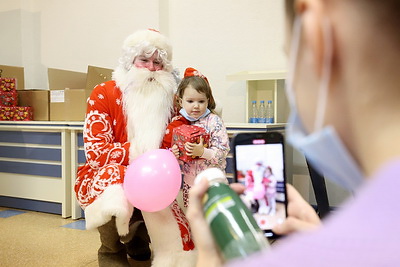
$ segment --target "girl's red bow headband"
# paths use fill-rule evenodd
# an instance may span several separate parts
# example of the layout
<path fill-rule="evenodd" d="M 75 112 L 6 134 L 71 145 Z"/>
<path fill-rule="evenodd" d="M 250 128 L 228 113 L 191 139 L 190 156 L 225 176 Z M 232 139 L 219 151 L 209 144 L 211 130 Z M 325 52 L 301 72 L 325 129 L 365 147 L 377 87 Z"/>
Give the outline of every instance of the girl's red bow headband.
<path fill-rule="evenodd" d="M 184 75 L 184 77 L 186 77 L 197 76 L 202 78 L 206 80 L 207 83 L 209 83 L 208 80 L 202 73 L 195 69 L 191 67 L 187 68 L 186 68 Z"/>

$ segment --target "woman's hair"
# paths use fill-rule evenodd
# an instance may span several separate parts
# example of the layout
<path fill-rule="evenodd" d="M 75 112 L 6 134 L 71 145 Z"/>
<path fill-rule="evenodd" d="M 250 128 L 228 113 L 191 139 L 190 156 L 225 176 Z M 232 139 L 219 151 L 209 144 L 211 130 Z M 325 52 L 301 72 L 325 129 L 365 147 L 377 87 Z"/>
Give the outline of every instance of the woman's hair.
<path fill-rule="evenodd" d="M 295 8 L 294 6 L 295 0 L 285 0 L 285 6 L 286 14 L 290 24 L 291 26 L 293 23 L 293 21 L 296 15 L 295 12 Z"/>
<path fill-rule="evenodd" d="M 393 40 L 400 42 L 400 32 L 398 28 L 400 24 L 400 0 L 341 0 L 343 3 L 356 6 L 354 10 L 361 11 L 364 15 L 369 16 L 368 21 L 369 19 L 371 25 L 381 32 L 386 31 L 384 34 Z M 296 0 L 285 0 L 286 14 L 289 22 L 291 26 L 296 15 L 295 4 Z M 340 2 L 340 0 L 323 0 L 326 2 Z M 365 27 L 370 27 L 370 25 L 365 25 Z"/>
<path fill-rule="evenodd" d="M 204 93 L 208 101 L 208 110 L 209 108 L 211 112 L 213 112 L 216 106 L 209 83 L 203 78 L 198 76 L 189 76 L 183 78 L 179 85 L 176 93 L 179 99 L 182 99 L 185 90 L 189 85 L 193 87 L 198 93 Z M 180 104 L 178 102 L 177 105 L 180 108 L 182 108 Z"/>

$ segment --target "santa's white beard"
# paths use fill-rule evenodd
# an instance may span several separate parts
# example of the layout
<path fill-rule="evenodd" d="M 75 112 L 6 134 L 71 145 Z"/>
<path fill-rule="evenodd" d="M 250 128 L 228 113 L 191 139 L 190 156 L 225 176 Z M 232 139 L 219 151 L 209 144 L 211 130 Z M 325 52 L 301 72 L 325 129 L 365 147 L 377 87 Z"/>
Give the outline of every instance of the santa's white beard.
<path fill-rule="evenodd" d="M 173 109 L 173 104 L 174 94 L 177 86 L 174 78 L 172 74 L 164 71 L 150 71 L 144 68 L 137 68 L 133 67 L 128 73 L 118 70 L 114 71 L 114 78 L 117 84 L 122 91 L 123 95 L 122 100 L 125 114 L 127 118 L 127 127 L 128 139 L 131 144 L 129 154 L 129 158 L 130 162 L 142 154 L 150 150 L 159 148 L 165 133 L 166 127 L 171 117 Z"/>
<path fill-rule="evenodd" d="M 262 181 L 264 176 L 265 171 L 265 167 L 261 167 L 257 166 L 258 167 L 254 167 L 253 166 L 252 171 L 254 182 L 255 184 L 259 184 L 263 182 Z"/>

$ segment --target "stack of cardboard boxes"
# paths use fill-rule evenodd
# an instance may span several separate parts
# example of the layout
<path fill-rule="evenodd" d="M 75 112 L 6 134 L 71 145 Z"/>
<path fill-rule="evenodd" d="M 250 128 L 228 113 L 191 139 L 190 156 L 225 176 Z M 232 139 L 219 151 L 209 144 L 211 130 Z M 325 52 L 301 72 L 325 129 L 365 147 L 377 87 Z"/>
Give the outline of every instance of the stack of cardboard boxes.
<path fill-rule="evenodd" d="M 88 71 L 85 73 L 56 69 L 48 69 L 49 90 L 43 89 L 26 89 L 18 91 L 19 101 L 19 105 L 33 108 L 33 120 L 38 121 L 84 121 L 87 105 L 87 99 L 95 85 L 111 79 L 112 70 L 110 69 L 88 66 Z"/>
<path fill-rule="evenodd" d="M 20 75 L 21 68 L 15 67 L 5 68 L 5 66 L 0 66 L 0 121 L 27 121 L 32 120 L 32 107 L 26 106 L 18 106 L 18 97 L 17 88 L 21 89 L 21 84 L 17 85 L 22 79 L 22 87 L 23 85 L 23 73 Z"/>

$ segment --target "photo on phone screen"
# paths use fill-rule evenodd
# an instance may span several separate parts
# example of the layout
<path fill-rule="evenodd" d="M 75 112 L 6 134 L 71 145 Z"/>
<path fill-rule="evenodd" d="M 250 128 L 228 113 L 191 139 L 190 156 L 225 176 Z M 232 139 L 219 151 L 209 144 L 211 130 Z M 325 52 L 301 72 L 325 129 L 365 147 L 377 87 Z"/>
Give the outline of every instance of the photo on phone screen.
<path fill-rule="evenodd" d="M 233 140 L 234 154 L 234 163 L 235 181 L 244 184 L 246 189 L 242 197 L 242 199 L 253 214 L 256 221 L 267 237 L 274 236 L 271 230 L 276 224 L 281 223 L 285 220 L 287 212 L 286 213 L 287 202 L 286 198 L 284 150 L 283 135 L 277 132 L 267 132 L 263 133 L 241 133 L 236 135 Z"/>

